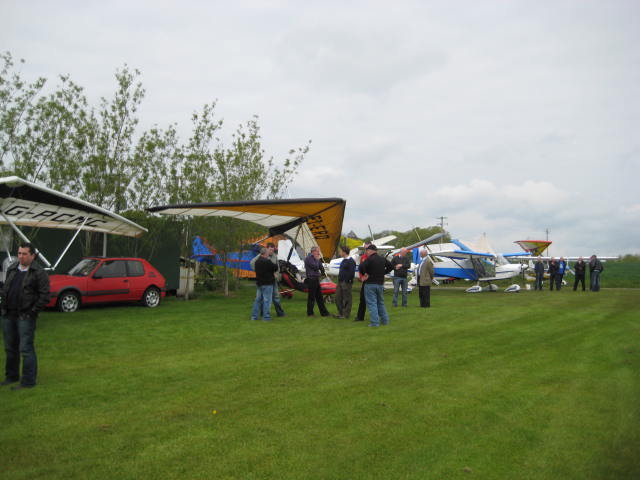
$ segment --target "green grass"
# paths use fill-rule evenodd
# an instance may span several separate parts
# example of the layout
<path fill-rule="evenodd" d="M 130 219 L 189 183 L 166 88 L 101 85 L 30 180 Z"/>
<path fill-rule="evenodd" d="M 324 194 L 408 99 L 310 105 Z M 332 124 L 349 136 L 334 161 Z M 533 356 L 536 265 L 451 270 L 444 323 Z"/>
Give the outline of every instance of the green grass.
<path fill-rule="evenodd" d="M 374 330 L 346 320 L 306 316 L 302 294 L 285 303 L 287 317 L 269 323 L 249 321 L 254 288 L 245 287 L 233 299 L 212 295 L 188 302 L 169 298 L 157 309 L 126 306 L 84 309 L 73 314 L 42 313 L 38 324 L 39 384 L 34 390 L 14 392 L 3 386 L 0 390 L 0 478 L 15 479 L 511 479 L 640 479 L 640 341 L 639 290 L 604 289 L 596 294 L 569 291 L 465 294 L 459 289 L 433 289 L 431 310 L 417 308 L 417 294 L 411 294 L 409 308 L 391 308 L 391 325 Z"/>

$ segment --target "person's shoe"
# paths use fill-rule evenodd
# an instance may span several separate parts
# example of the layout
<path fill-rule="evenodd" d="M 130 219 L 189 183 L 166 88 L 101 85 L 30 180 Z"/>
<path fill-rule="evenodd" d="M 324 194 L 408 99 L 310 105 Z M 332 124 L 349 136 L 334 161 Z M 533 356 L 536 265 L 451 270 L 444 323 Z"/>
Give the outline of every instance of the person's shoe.
<path fill-rule="evenodd" d="M 5 379 L 4 381 L 0 382 L 0 386 L 6 386 L 11 384 L 19 382 L 17 381 L 19 380 L 15 380 Z"/>
<path fill-rule="evenodd" d="M 269 322 L 271 321 L 270 317 L 269 319 L 264 318 L 261 320 L 265 322 Z"/>
<path fill-rule="evenodd" d="M 353 321 L 355 322 L 364 321 L 364 319 L 355 318 Z"/>
<path fill-rule="evenodd" d="M 280 313 L 282 314 L 277 314 L 277 317 L 284 317 L 287 315 L 284 313 Z"/>
<path fill-rule="evenodd" d="M 372 324 L 368 324 L 367 327 L 373 327 L 377 328 L 380 326 L 378 325 Z"/>
<path fill-rule="evenodd" d="M 27 389 L 35 387 L 35 385 L 23 385 L 21 384 L 13 387 L 11 387 L 11 390 L 16 391 Z"/>

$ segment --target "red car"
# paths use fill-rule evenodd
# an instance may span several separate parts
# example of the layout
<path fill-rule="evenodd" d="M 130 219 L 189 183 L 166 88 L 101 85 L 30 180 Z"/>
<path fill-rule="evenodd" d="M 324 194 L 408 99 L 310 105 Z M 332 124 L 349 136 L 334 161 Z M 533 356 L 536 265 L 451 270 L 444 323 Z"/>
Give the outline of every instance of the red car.
<path fill-rule="evenodd" d="M 63 312 L 72 312 L 78 309 L 81 304 L 134 301 L 138 301 L 148 307 L 155 307 L 159 305 L 160 301 L 166 294 L 166 281 L 162 274 L 147 261 L 139 258 L 113 257 L 89 257 L 83 259 L 65 275 L 50 275 L 51 297 L 48 307 L 54 307 Z"/>

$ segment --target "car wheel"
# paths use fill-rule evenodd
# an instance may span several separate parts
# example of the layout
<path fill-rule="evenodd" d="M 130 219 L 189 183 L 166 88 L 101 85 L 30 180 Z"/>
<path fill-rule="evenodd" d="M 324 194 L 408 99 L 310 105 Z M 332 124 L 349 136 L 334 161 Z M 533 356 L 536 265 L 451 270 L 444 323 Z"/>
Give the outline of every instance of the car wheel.
<path fill-rule="evenodd" d="M 61 294 L 58 299 L 57 303 L 57 307 L 59 311 L 67 313 L 74 312 L 79 308 L 80 304 L 80 296 L 76 292 L 72 291 L 66 291 Z"/>
<path fill-rule="evenodd" d="M 152 308 L 158 306 L 160 302 L 161 297 L 160 290 L 156 287 L 149 287 L 144 293 L 142 298 L 142 302 L 144 306 Z"/>

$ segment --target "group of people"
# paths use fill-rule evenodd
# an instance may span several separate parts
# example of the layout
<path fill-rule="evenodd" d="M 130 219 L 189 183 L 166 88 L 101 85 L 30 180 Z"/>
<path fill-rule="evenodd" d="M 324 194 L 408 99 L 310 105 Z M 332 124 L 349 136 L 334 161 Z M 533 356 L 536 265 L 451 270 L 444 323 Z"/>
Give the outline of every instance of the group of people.
<path fill-rule="evenodd" d="M 595 292 L 600 291 L 600 275 L 604 268 L 601 261 L 595 255 L 591 255 L 588 265 L 584 260 L 583 257 L 579 257 L 573 268 L 575 278 L 573 287 L 573 291 L 577 290 L 579 284 L 582 284 L 582 291 L 585 291 L 585 278 L 587 266 L 589 267 L 590 277 L 590 291 Z M 563 278 L 565 273 L 568 268 L 568 265 L 563 256 L 556 260 L 553 256 L 549 262 L 548 270 L 550 283 L 550 290 L 554 290 L 554 285 L 558 291 L 561 290 Z M 534 290 L 542 290 L 542 284 L 545 271 L 545 267 L 541 257 L 538 257 L 534 266 L 536 277 Z"/>
<path fill-rule="evenodd" d="M 408 272 L 411 267 L 411 262 L 406 249 L 402 249 L 399 254 L 390 261 L 378 254 L 376 245 L 366 242 L 364 254 L 360 257 L 359 278 L 362 283 L 358 308 L 355 321 L 364 321 L 366 310 L 370 311 L 370 328 L 389 324 L 389 317 L 384 301 L 384 281 L 387 273 L 394 271 L 393 281 L 394 285 L 393 306 L 398 307 L 398 293 L 402 292 L 401 306 L 407 307 Z M 280 302 L 277 285 L 278 265 L 274 245 L 270 243 L 250 263 L 256 274 L 257 295 L 254 301 L 251 319 L 256 320 L 271 321 L 270 307 L 273 302 L 279 317 L 285 315 Z M 304 261 L 306 278 L 305 282 L 308 290 L 307 303 L 307 316 L 313 316 L 316 303 L 320 315 L 325 317 L 330 315 L 324 301 L 320 281 L 325 275 L 324 268 L 319 247 L 313 246 Z M 336 304 L 338 313 L 333 317 L 344 319 L 350 318 L 352 307 L 352 292 L 356 269 L 356 263 L 349 255 L 349 247 L 341 246 L 340 253 L 343 258 L 340 266 L 336 290 Z M 417 270 L 420 306 L 426 308 L 430 308 L 430 288 L 434 275 L 434 266 L 426 251 L 422 251 L 420 264 Z"/>

